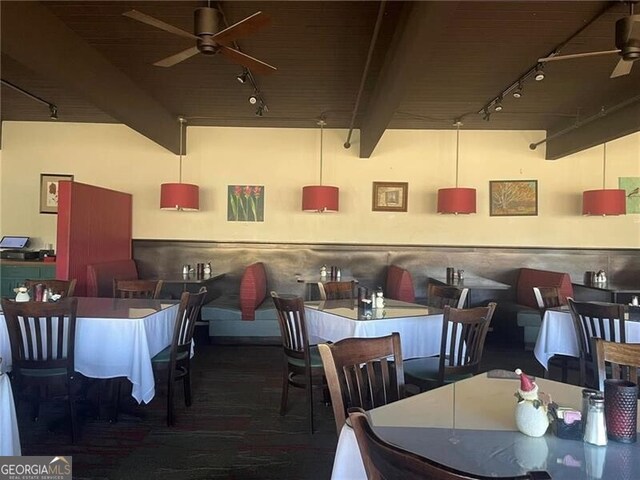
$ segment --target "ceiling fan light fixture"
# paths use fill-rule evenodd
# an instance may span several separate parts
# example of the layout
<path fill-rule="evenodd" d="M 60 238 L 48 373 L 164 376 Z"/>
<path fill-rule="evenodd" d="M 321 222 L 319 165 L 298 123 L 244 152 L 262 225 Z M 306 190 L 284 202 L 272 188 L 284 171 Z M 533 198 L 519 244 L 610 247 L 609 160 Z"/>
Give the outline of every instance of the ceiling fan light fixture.
<path fill-rule="evenodd" d="M 536 67 L 535 74 L 534 72 L 534 77 L 535 81 L 543 81 L 545 78 L 544 67 L 542 63 L 539 63 Z"/>

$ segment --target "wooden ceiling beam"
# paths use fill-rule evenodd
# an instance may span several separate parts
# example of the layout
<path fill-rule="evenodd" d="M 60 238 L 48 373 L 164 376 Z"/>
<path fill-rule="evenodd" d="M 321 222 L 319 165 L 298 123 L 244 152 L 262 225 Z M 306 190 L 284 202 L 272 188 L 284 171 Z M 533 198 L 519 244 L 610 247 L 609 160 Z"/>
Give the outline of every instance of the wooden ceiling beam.
<path fill-rule="evenodd" d="M 39 2 L 1 2 L 2 52 L 36 73 L 78 93 L 98 108 L 153 141 L 174 153 L 179 154 L 179 129 L 176 117 L 76 34 Z M 60 118 L 65 114 L 61 110 Z"/>
<path fill-rule="evenodd" d="M 458 7 L 458 2 L 424 2 L 406 2 L 402 15 L 395 29 L 395 34 L 386 56 L 385 62 L 380 72 L 367 110 L 362 121 L 360 130 L 360 158 L 369 158 L 380 140 L 405 95 L 414 82 L 422 80 L 423 65 L 435 47 L 435 40 L 445 38 L 444 34 L 451 18 Z"/>
<path fill-rule="evenodd" d="M 548 132 L 549 139 L 546 143 L 546 160 L 555 160 L 581 151 L 640 131 L 640 99 L 614 111 L 605 114 L 585 124 L 564 133 L 558 134 L 564 130 L 560 129 L 555 132 Z"/>

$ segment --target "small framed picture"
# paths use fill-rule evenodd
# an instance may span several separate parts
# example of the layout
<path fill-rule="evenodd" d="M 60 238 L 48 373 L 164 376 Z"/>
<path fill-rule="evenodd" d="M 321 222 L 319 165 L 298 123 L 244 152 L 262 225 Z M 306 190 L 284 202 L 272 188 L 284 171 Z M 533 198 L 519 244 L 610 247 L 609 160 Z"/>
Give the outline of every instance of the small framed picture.
<path fill-rule="evenodd" d="M 516 181 L 490 181 L 490 216 L 537 216 L 538 212 L 538 190 L 537 180 L 518 180 Z"/>
<path fill-rule="evenodd" d="M 373 182 L 373 192 L 372 211 L 407 212 L 408 188 L 408 182 Z"/>
<path fill-rule="evenodd" d="M 59 181 L 68 180 L 73 181 L 73 175 L 61 174 L 40 174 L 40 213 L 57 214 L 58 210 L 58 195 Z"/>

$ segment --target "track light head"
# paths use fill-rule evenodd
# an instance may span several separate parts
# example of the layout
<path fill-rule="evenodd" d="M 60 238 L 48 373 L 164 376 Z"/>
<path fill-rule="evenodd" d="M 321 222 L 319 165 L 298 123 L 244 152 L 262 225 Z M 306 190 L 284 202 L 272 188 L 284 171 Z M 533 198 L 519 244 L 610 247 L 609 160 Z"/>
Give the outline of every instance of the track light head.
<path fill-rule="evenodd" d="M 257 108 L 255 115 L 259 117 L 262 117 L 268 110 L 268 109 L 267 105 L 262 102 L 261 101 L 259 105 Z"/>
<path fill-rule="evenodd" d="M 247 81 L 248 73 L 245 69 L 241 74 L 237 75 L 237 77 L 236 78 L 239 83 L 243 84 Z"/>
<path fill-rule="evenodd" d="M 50 119 L 54 120 L 58 120 L 58 109 L 56 105 L 52 104 L 49 105 L 50 113 Z"/>
<path fill-rule="evenodd" d="M 248 100 L 251 105 L 255 105 L 258 103 L 258 99 L 257 95 L 253 94 L 254 95 L 249 96 Z"/>
<path fill-rule="evenodd" d="M 545 74 L 543 69 L 543 65 L 544 64 L 540 63 L 536 66 L 535 74 L 534 72 L 534 77 L 535 81 L 541 81 L 545 79 Z"/>
<path fill-rule="evenodd" d="M 494 105 L 494 111 L 499 112 L 501 112 L 503 109 L 502 101 L 502 97 L 499 97 L 495 100 Z"/>
<path fill-rule="evenodd" d="M 523 89 L 522 82 L 519 82 L 518 85 L 512 93 L 513 97 L 517 99 L 522 98 L 523 94 Z"/>
<path fill-rule="evenodd" d="M 485 107 L 485 109 L 483 111 L 483 118 L 485 121 L 489 121 L 490 119 L 490 115 L 491 115 L 488 110 L 489 109 Z"/>

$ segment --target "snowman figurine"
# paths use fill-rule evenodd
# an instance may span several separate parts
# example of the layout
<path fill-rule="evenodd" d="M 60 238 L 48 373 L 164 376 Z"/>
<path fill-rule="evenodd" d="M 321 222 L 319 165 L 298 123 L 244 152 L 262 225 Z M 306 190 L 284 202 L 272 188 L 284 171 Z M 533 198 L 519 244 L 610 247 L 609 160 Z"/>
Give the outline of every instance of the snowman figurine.
<path fill-rule="evenodd" d="M 520 387 L 515 394 L 518 399 L 515 412 L 516 425 L 519 431 L 531 437 L 540 437 L 544 435 L 549 425 L 548 411 L 547 406 L 550 400 L 546 394 L 539 394 L 537 385 L 523 372 L 519 368 L 514 372 L 520 376 Z"/>

